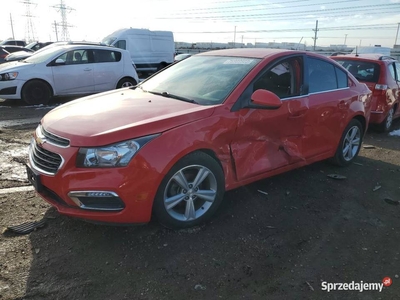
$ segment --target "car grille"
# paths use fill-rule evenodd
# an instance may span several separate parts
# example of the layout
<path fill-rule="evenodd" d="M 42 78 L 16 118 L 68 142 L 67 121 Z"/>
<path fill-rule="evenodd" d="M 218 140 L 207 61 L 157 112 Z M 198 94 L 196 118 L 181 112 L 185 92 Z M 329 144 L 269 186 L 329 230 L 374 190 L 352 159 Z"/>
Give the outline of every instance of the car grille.
<path fill-rule="evenodd" d="M 40 130 L 42 134 L 46 139 L 49 143 L 59 146 L 63 147 L 67 147 L 70 145 L 70 141 L 69 140 L 55 135 L 47 131 L 40 125 Z"/>
<path fill-rule="evenodd" d="M 34 167 L 49 174 L 53 175 L 57 172 L 59 167 L 61 166 L 62 160 L 61 156 L 57 154 L 44 149 L 33 140 L 31 144 L 29 156 L 30 156 L 30 160 Z"/>

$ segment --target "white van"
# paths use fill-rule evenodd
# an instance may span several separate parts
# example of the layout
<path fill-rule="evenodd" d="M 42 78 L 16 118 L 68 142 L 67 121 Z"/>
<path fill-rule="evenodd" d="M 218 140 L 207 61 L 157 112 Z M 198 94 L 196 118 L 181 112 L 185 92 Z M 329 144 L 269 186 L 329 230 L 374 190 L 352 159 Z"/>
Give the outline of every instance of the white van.
<path fill-rule="evenodd" d="M 159 70 L 172 63 L 174 60 L 175 47 L 173 35 L 172 31 L 151 31 L 147 29 L 124 28 L 116 31 L 106 37 L 102 41 L 104 44 L 128 50 L 130 52 L 132 60 L 136 66 L 138 72 L 150 72 Z"/>

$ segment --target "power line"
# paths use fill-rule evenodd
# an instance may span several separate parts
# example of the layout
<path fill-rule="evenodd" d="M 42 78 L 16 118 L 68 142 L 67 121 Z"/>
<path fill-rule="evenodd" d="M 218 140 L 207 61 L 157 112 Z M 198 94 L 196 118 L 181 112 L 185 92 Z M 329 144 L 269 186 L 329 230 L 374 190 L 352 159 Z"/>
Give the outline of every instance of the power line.
<path fill-rule="evenodd" d="M 254 5 L 245 5 L 225 7 L 203 8 L 186 10 L 182 10 L 180 13 L 171 14 L 171 16 L 186 15 L 214 14 L 230 12 L 235 12 L 233 13 L 248 11 L 272 10 L 281 9 L 288 9 L 303 7 L 315 6 L 315 4 L 292 5 L 289 7 L 273 7 L 269 4 L 256 4 Z M 355 2 L 359 2 L 361 0 L 344 0 L 340 1 L 336 1 L 323 3 L 319 3 L 319 5 L 327 5 L 343 3 Z M 247 8 L 249 7 L 258 7 L 256 8 L 247 9 L 233 10 L 228 10 L 231 8 Z M 278 4 L 289 3 L 299 3 L 299 1 L 289 1 L 285 2 L 281 2 Z M 196 11 L 201 10 L 204 12 L 189 12 L 192 11 Z M 265 6 L 268 5 L 268 7 L 260 8 L 260 6 Z M 216 11 L 210 11 L 212 10 L 218 10 Z"/>
<path fill-rule="evenodd" d="M 307 14 L 309 15 L 315 13 L 322 13 L 343 11 L 354 10 L 364 10 L 374 8 L 382 8 L 381 4 L 377 5 L 354 6 L 342 8 L 331 8 L 320 10 L 322 9 L 314 10 L 310 10 L 306 12 L 285 12 L 285 16 L 289 15 L 294 16 L 303 14 Z M 225 19 L 236 19 L 239 17 L 252 17 L 250 18 L 256 17 L 275 16 L 277 13 L 261 13 L 257 14 L 253 14 L 233 15 L 229 15 L 219 17 Z M 189 17 L 178 17 L 159 17 L 156 19 L 207 19 L 215 19 L 217 16 Z M 385 4 L 386 7 L 395 8 L 400 7 L 400 3 Z"/>

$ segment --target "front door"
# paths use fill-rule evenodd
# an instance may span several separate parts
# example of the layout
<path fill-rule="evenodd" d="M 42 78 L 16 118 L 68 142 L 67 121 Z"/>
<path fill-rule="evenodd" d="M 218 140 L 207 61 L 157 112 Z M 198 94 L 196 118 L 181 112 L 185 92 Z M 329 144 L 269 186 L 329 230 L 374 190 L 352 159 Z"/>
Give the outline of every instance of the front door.
<path fill-rule="evenodd" d="M 68 51 L 56 59 L 62 59 L 63 63 L 59 63 L 52 66 L 51 65 L 54 83 L 55 95 L 91 94 L 95 91 L 94 85 L 93 66 L 93 62 L 92 55 L 86 50 L 80 49 L 82 50 L 76 50 Z"/>
<path fill-rule="evenodd" d="M 234 159 L 238 181 L 248 178 L 304 160 L 303 149 L 303 140 L 305 120 L 308 112 L 308 96 L 302 95 L 303 79 L 303 56 L 294 56 L 273 63 L 265 68 L 256 78 L 245 91 L 243 95 L 249 98 L 254 91 L 260 89 L 266 89 L 278 95 L 282 101 L 282 105 L 279 109 L 273 110 L 258 108 L 244 108 L 237 111 L 238 125 L 231 146 L 232 155 Z"/>

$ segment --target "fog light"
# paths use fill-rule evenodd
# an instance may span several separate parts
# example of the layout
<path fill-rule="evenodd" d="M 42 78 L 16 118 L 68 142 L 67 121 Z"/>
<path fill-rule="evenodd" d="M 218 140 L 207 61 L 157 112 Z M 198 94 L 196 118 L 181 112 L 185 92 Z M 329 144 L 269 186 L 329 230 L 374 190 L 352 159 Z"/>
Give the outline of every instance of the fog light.
<path fill-rule="evenodd" d="M 113 211 L 117 211 L 121 210 L 125 207 L 124 203 L 116 193 L 107 191 L 73 191 L 67 194 L 74 203 L 78 206 L 83 209 L 90 210 Z"/>

